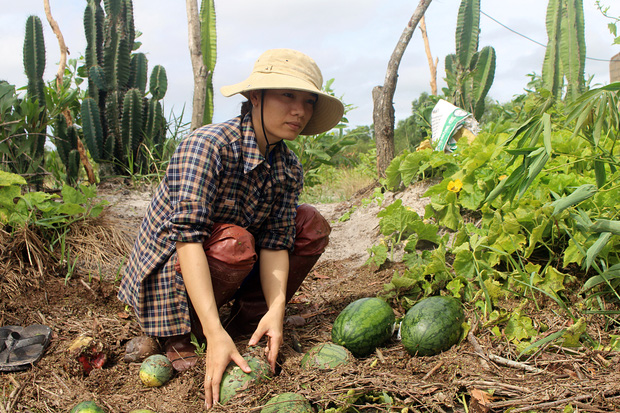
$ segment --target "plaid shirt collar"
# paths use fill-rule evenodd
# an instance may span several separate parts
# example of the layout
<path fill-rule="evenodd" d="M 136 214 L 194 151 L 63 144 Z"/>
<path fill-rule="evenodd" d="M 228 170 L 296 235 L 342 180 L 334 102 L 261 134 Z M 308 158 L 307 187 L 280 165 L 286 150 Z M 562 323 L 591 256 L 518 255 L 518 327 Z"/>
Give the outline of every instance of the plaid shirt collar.
<path fill-rule="evenodd" d="M 241 122 L 242 146 L 244 173 L 247 174 L 259 166 L 264 163 L 267 169 L 274 168 L 274 174 L 273 178 L 277 181 L 283 181 L 288 177 L 296 179 L 294 175 L 287 164 L 285 155 L 287 148 L 282 140 L 271 147 L 270 152 L 273 158 L 271 164 L 267 163 L 265 158 L 260 152 L 258 145 L 255 131 L 253 127 L 251 114 L 247 113 L 243 118 Z"/>

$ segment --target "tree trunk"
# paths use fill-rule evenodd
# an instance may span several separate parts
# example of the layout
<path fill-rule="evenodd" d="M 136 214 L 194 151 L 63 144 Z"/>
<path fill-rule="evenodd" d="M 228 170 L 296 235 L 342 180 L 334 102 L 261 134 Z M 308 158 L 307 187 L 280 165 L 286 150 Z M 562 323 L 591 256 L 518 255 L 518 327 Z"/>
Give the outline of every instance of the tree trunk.
<path fill-rule="evenodd" d="M 49 0 L 44 0 L 44 6 L 46 17 L 59 42 L 60 56 L 59 66 L 56 77 L 57 90 L 60 92 L 63 84 L 63 78 L 66 66 L 67 58 L 69 52 L 58 24 L 52 16 Z M 77 149 L 79 153 L 81 162 L 84 167 L 89 183 L 94 184 L 96 183 L 96 179 L 93 168 L 89 161 L 85 148 L 80 139 L 77 139 Z M 67 126 L 71 126 L 73 123 L 69 109 L 65 108 L 62 113 L 67 122 Z"/>
<path fill-rule="evenodd" d="M 423 38 L 431 76 L 430 79 L 431 92 L 433 96 L 437 96 L 437 73 L 438 57 L 434 60 L 431 52 L 430 45 L 427 33 L 425 21 L 425 17 L 423 15 L 420 21 L 420 30 Z"/>
<path fill-rule="evenodd" d="M 377 154 L 377 169 L 380 177 L 385 177 L 385 171 L 394 157 L 395 153 L 394 144 L 394 112 L 393 99 L 396 87 L 399 65 L 405 50 L 412 36 L 413 32 L 432 0 L 421 0 L 407 26 L 404 30 L 393 52 L 389 62 L 384 85 L 375 87 L 372 92 L 374 108 L 373 113 L 373 117 Z"/>
<path fill-rule="evenodd" d="M 193 72 L 194 86 L 194 90 L 192 108 L 191 131 L 202 126 L 203 119 L 206 101 L 207 79 L 208 71 L 204 63 L 201 48 L 201 27 L 199 11 L 197 0 L 186 0 L 187 18 L 188 16 L 189 49 Z"/>

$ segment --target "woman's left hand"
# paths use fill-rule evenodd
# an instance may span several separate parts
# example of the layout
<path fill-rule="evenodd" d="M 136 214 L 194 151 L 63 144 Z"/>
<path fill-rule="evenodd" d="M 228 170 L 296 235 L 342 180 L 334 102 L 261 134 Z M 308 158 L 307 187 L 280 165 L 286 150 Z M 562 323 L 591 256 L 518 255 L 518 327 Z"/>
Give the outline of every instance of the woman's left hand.
<path fill-rule="evenodd" d="M 263 336 L 267 336 L 267 342 L 265 350 L 265 354 L 273 372 L 275 373 L 276 362 L 280 347 L 283 343 L 283 318 L 284 312 L 279 309 L 274 309 L 268 311 L 261 319 L 256 330 L 252 336 L 248 344 L 250 346 L 256 346 Z"/>

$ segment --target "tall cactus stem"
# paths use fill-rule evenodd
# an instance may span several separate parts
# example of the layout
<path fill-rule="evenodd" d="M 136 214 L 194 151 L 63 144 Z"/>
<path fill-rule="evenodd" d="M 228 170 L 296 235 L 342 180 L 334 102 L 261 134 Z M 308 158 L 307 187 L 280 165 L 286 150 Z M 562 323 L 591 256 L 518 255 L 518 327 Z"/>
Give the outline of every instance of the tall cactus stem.
<path fill-rule="evenodd" d="M 167 81 L 167 75 L 164 67 L 160 65 L 156 65 L 153 69 L 150 79 L 149 86 L 149 90 L 154 100 L 162 100 L 166 93 L 168 84 Z"/>

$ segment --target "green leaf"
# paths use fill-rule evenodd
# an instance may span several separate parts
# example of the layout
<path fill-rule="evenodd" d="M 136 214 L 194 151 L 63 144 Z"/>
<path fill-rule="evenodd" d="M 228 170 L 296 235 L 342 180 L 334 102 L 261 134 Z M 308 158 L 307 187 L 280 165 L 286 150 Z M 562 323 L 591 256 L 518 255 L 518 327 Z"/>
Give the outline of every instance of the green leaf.
<path fill-rule="evenodd" d="M 525 339 L 528 339 L 538 334 L 533 325 L 532 319 L 526 316 L 522 315 L 518 312 L 515 312 L 509 319 L 505 329 L 504 333 L 508 339 L 515 342 L 519 342 Z"/>
<path fill-rule="evenodd" d="M 615 220 L 597 219 L 589 228 L 592 232 L 599 233 L 607 232 L 611 233 L 615 235 L 620 235 L 620 221 Z"/>
<path fill-rule="evenodd" d="M 386 176 L 386 185 L 389 190 L 396 190 L 400 185 L 402 181 L 400 167 L 402 161 L 402 157 L 398 157 L 391 161 L 385 172 Z"/>
<path fill-rule="evenodd" d="M 69 185 L 64 185 L 61 192 L 62 193 L 63 203 L 68 204 L 72 203 L 75 204 L 83 204 L 87 202 L 87 197 L 78 190 L 74 188 Z"/>
<path fill-rule="evenodd" d="M 574 192 L 569 195 L 551 203 L 554 208 L 552 215 L 553 217 L 568 208 L 578 204 L 583 201 L 595 195 L 598 191 L 595 185 L 589 184 L 584 184 L 577 188 Z"/>
<path fill-rule="evenodd" d="M 586 332 L 586 325 L 585 318 L 582 317 L 574 324 L 567 329 L 562 336 L 563 340 L 562 346 L 567 347 L 581 347 L 580 339 L 582 335 Z"/>
<path fill-rule="evenodd" d="M 607 244 L 612 236 L 612 234 L 608 232 L 605 232 L 600 234 L 596 242 L 587 250 L 586 257 L 586 268 L 589 269 L 595 259 Z"/>
<path fill-rule="evenodd" d="M 587 291 L 599 285 L 613 280 L 620 279 L 620 264 L 615 264 L 615 265 L 607 269 L 598 275 L 592 277 L 587 280 L 581 288 L 581 292 Z"/>
<path fill-rule="evenodd" d="M 0 170 L 0 187 L 10 186 L 15 185 L 26 185 L 27 181 L 20 175 Z"/>
<path fill-rule="evenodd" d="M 468 279 L 473 279 L 476 274 L 475 265 L 475 260 L 474 256 L 472 252 L 466 249 L 462 249 L 457 252 L 453 263 L 453 267 L 456 274 L 460 276 L 464 277 Z"/>
<path fill-rule="evenodd" d="M 413 210 L 402 205 L 402 199 L 397 199 L 396 201 L 378 213 L 377 216 L 381 218 L 380 223 L 381 233 L 386 236 L 390 236 L 394 234 L 398 234 L 397 242 L 404 236 L 406 237 L 412 231 L 411 224 L 416 221 L 420 221 L 419 215 Z"/>
<path fill-rule="evenodd" d="M 525 354 L 529 354 L 531 350 L 544 346 L 546 344 L 562 337 L 566 329 L 564 328 L 554 333 L 550 334 L 542 339 L 536 341 L 521 351 L 517 358 L 518 359 Z"/>
<path fill-rule="evenodd" d="M 374 264 L 378 269 L 382 265 L 387 261 L 388 252 L 388 248 L 385 244 L 380 244 L 372 247 L 368 249 L 370 256 L 365 264 L 370 265 Z"/>
<path fill-rule="evenodd" d="M 557 296 L 557 293 L 565 290 L 564 282 L 565 282 L 566 275 L 558 271 L 554 267 L 548 266 L 544 273 L 543 280 L 539 286 L 541 289 L 554 296 Z"/>

